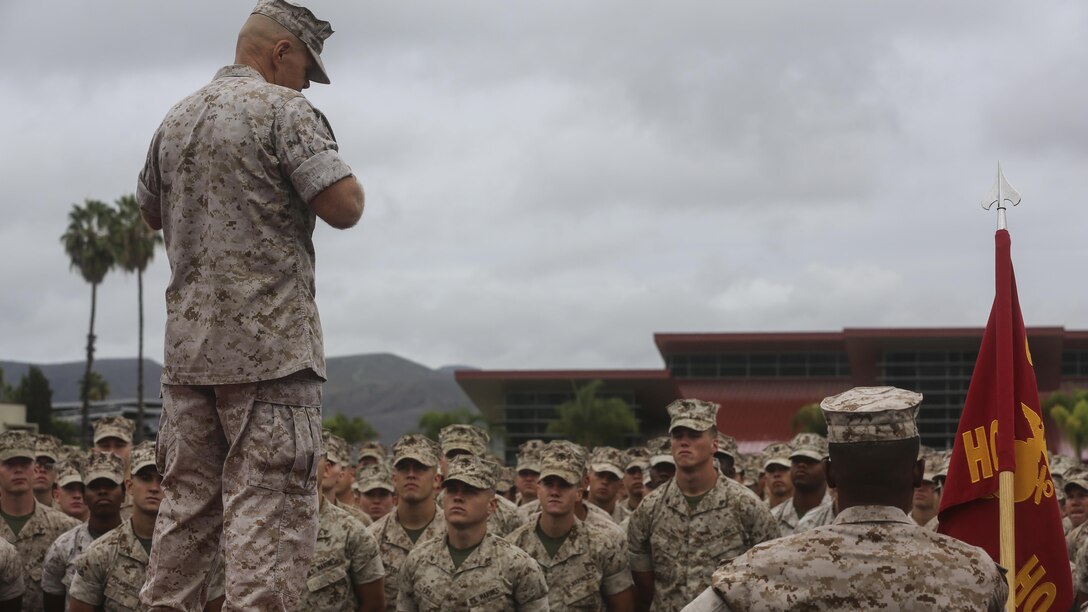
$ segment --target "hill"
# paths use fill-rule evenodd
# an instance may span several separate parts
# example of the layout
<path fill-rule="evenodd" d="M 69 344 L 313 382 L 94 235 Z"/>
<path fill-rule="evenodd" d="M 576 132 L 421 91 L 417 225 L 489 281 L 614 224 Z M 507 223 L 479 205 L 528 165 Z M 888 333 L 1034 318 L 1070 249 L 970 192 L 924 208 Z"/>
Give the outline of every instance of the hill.
<path fill-rule="evenodd" d="M 384 443 L 390 444 L 404 433 L 414 430 L 421 414 L 428 411 L 447 411 L 462 407 L 474 408 L 471 402 L 453 379 L 453 372 L 466 366 L 449 366 L 433 369 L 392 354 L 365 354 L 327 358 L 328 381 L 323 387 L 323 411 L 325 416 L 342 413 L 350 417 L 363 416 L 380 434 Z M 110 386 L 110 397 L 119 399 L 136 397 L 136 359 L 96 359 L 93 369 L 103 376 Z M 54 391 L 53 403 L 79 401 L 78 381 L 84 373 L 85 362 L 64 363 L 39 365 Z M 145 358 L 144 372 L 145 398 L 158 398 L 161 365 Z M 5 381 L 14 386 L 32 363 L 0 361 Z"/>

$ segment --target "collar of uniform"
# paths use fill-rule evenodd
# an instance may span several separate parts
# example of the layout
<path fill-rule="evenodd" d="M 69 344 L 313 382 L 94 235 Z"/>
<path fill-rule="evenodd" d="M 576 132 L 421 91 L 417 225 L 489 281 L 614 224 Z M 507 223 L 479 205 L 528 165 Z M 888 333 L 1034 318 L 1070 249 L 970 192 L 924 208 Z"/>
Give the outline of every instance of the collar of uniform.
<path fill-rule="evenodd" d="M 380 534 L 379 543 L 385 542 L 409 552 L 418 544 L 432 538 L 441 536 L 445 534 L 445 524 L 443 512 L 437 506 L 435 514 L 431 521 L 420 535 L 416 542 L 412 542 L 405 529 L 396 518 L 396 507 L 380 520 L 385 523 L 375 531 Z"/>
<path fill-rule="evenodd" d="M 46 506 L 35 500 L 35 506 L 32 514 L 16 537 L 16 540 L 28 539 L 37 535 L 41 535 L 46 533 L 46 515 L 48 511 Z M 5 531 L 10 532 L 10 527 L 7 526 L 6 521 L 3 521 Z"/>
<path fill-rule="evenodd" d="M 538 559 L 537 560 L 543 566 L 550 567 L 561 563 L 574 556 L 584 554 L 588 552 L 588 547 L 587 528 L 582 521 L 575 516 L 573 525 L 565 540 L 553 558 Z M 539 515 L 536 521 L 532 522 L 533 537 L 536 537 L 535 530 L 539 523 Z"/>
<path fill-rule="evenodd" d="M 713 487 L 707 491 L 695 510 L 690 510 L 685 496 L 676 484 L 674 479 L 670 479 L 666 485 L 665 500 L 668 506 L 680 514 L 693 516 L 717 509 L 728 505 L 727 484 L 724 476 L 719 475 Z"/>
<path fill-rule="evenodd" d="M 890 506 L 854 506 L 841 511 L 834 520 L 832 524 L 855 523 L 890 522 L 896 523 L 914 524 L 902 509 Z"/>
<path fill-rule="evenodd" d="M 218 70 L 213 79 L 218 79 L 228 77 L 243 77 L 256 78 L 264 80 L 260 73 L 255 69 L 247 65 L 241 64 L 235 64 L 226 66 Z"/>
<path fill-rule="evenodd" d="M 149 562 L 149 557 L 138 537 L 135 533 L 132 524 L 132 519 L 123 522 L 122 531 L 119 533 L 120 541 L 118 549 L 120 553 L 142 563 L 146 566 Z"/>

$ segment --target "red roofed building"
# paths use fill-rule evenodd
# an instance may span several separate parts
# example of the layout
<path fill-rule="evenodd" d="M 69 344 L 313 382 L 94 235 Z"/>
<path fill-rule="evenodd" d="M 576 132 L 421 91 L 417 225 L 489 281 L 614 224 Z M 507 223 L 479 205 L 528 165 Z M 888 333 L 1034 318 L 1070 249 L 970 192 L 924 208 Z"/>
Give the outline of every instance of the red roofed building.
<path fill-rule="evenodd" d="M 532 438 L 551 439 L 546 425 L 557 416 L 556 407 L 573 398 L 576 387 L 592 380 L 603 380 L 602 394 L 623 398 L 634 410 L 640 424 L 640 434 L 633 442 L 666 432 L 668 423 L 665 405 L 677 398 L 697 398 L 718 402 L 722 407 L 718 416 L 718 429 L 737 438 L 742 450 L 755 452 L 770 442 L 792 438 L 791 419 L 800 407 L 855 386 L 892 385 L 916 391 L 926 396 L 918 420 L 924 444 L 937 448 L 951 447 L 983 334 L 983 328 L 870 329 L 849 327 L 840 332 L 730 333 L 658 333 L 653 337 L 666 366 L 662 370 L 457 371 L 456 380 L 489 421 L 506 426 L 506 451 L 511 458 L 521 442 Z M 1088 387 L 1088 331 L 1067 331 L 1061 327 L 1040 327 L 1027 329 L 1041 396 L 1061 388 Z M 1052 449 L 1061 444 L 1057 429 L 1048 423 L 1047 438 Z"/>

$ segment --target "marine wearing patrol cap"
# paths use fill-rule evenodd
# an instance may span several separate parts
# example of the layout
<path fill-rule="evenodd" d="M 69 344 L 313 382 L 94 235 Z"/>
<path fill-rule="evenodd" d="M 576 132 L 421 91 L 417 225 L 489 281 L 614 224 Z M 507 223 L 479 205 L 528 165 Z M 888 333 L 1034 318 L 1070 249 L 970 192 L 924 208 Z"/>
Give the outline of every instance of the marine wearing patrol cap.
<path fill-rule="evenodd" d="M 62 488 L 69 484 L 76 483 L 85 484 L 81 470 L 82 468 L 81 463 L 74 456 L 56 463 L 56 473 L 57 475 L 56 484 L 58 488 Z"/>
<path fill-rule="evenodd" d="M 60 439 L 52 435 L 46 434 L 36 434 L 35 449 L 36 457 L 45 457 L 55 462 L 60 461 L 61 449 L 61 443 Z"/>
<path fill-rule="evenodd" d="M 715 454 L 728 456 L 732 459 L 735 466 L 738 462 L 740 455 L 736 439 L 719 431 L 717 434 L 717 441 L 718 449 Z"/>
<path fill-rule="evenodd" d="M 132 442 L 133 433 L 135 425 L 133 421 L 124 417 L 112 415 L 102 417 L 94 421 L 93 426 L 93 441 L 96 445 L 102 439 L 110 437 L 116 437 L 128 443 Z"/>
<path fill-rule="evenodd" d="M 607 472 L 616 476 L 616 478 L 622 480 L 625 474 L 624 467 L 626 459 L 622 451 L 612 447 L 603 446 L 605 447 L 596 447 L 593 451 L 589 461 L 591 469 L 594 473 Z"/>
<path fill-rule="evenodd" d="M 439 447 L 433 440 L 420 434 L 406 434 L 399 438 L 392 447 L 393 457 L 392 465 L 395 467 L 398 463 L 406 459 L 413 459 L 427 467 L 433 467 L 439 464 Z"/>
<path fill-rule="evenodd" d="M 392 482 L 392 474 L 389 468 L 383 463 L 362 466 L 359 468 L 356 477 L 356 481 L 360 492 L 365 493 L 377 489 L 383 489 L 392 493 L 395 489 Z"/>
<path fill-rule="evenodd" d="M 921 394 L 889 386 L 879 387 L 857 387 L 837 395 L 825 398 L 820 404 L 828 426 L 828 444 L 843 444 L 899 440 L 919 437 L 916 419 L 918 408 L 922 400 Z"/>
<path fill-rule="evenodd" d="M 765 447 L 762 452 L 762 470 L 765 471 L 772 465 L 779 465 L 787 468 L 791 467 L 790 457 L 793 451 L 789 444 L 781 442 L 776 442 Z"/>
<path fill-rule="evenodd" d="M 359 462 L 363 463 L 364 458 L 371 458 L 378 462 L 384 462 L 388 454 L 384 445 L 379 441 L 368 441 L 361 446 L 359 452 Z"/>
<path fill-rule="evenodd" d="M 443 488 L 452 481 L 457 481 L 479 489 L 494 489 L 495 475 L 493 467 L 480 458 L 474 455 L 459 455 L 449 460 L 449 472 L 443 483 Z"/>
<path fill-rule="evenodd" d="M 480 427 L 464 424 L 453 424 L 445 427 L 439 432 L 439 442 L 442 454 L 448 457 L 450 452 L 459 450 L 464 451 L 479 457 L 483 456 L 487 449 L 490 439 L 489 434 Z"/>
<path fill-rule="evenodd" d="M 644 471 L 649 469 L 650 450 L 644 446 L 638 446 L 627 449 L 625 453 L 625 462 L 623 466 L 625 470 L 636 467 Z"/>
<path fill-rule="evenodd" d="M 308 80 L 325 84 L 331 83 L 320 56 L 324 42 L 333 32 L 329 22 L 320 20 L 308 9 L 300 5 L 284 0 L 260 0 L 251 12 L 268 17 L 283 27 L 305 44 L 314 61 L 314 67 L 307 75 Z"/>
<path fill-rule="evenodd" d="M 685 427 L 697 431 L 704 431 L 716 425 L 717 412 L 720 406 L 715 403 L 697 399 L 680 399 L 672 402 L 666 408 L 671 420 L 669 429 L 670 433 L 678 427 Z"/>
<path fill-rule="evenodd" d="M 669 437 L 665 436 L 659 436 L 648 441 L 647 445 L 650 451 L 649 464 L 651 467 L 662 463 L 667 463 L 675 465 L 675 461 L 671 453 L 671 441 Z"/>
<path fill-rule="evenodd" d="M 322 430 L 323 445 L 325 450 L 326 460 L 330 463 L 341 465 L 346 465 L 350 458 L 350 450 L 347 444 L 346 440 L 327 429 Z"/>
<path fill-rule="evenodd" d="M 541 481 L 550 476 L 555 476 L 574 486 L 581 486 L 585 474 L 586 460 L 585 452 L 576 445 L 550 443 L 541 451 L 541 466 L 540 477 Z"/>
<path fill-rule="evenodd" d="M 540 472 L 540 454 L 545 445 L 544 441 L 537 439 L 531 439 L 519 445 L 519 451 L 517 457 L 516 472 L 520 472 L 524 470 L 535 472 Z"/>

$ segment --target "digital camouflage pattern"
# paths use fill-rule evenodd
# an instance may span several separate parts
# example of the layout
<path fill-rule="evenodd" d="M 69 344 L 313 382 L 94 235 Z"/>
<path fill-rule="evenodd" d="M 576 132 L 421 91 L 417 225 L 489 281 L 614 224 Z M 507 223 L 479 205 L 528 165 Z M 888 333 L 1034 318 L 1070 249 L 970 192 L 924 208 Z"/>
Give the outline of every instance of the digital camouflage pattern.
<path fill-rule="evenodd" d="M 316 612 L 349 612 L 359 610 L 360 604 L 356 596 L 353 585 L 367 584 L 383 578 L 385 571 L 375 538 L 364 526 L 342 510 L 329 503 L 322 503 L 319 516 L 319 526 L 315 550 L 298 609 Z"/>
<path fill-rule="evenodd" d="M 61 451 L 61 440 L 55 436 L 48 434 L 36 434 L 35 439 L 36 443 L 35 450 L 36 457 L 45 457 L 55 462 L 60 461 Z"/>
<path fill-rule="evenodd" d="M 670 432 L 677 427 L 685 427 L 697 431 L 704 431 L 716 425 L 717 415 L 720 405 L 715 403 L 698 399 L 679 399 L 673 401 L 665 408 L 670 417 Z"/>
<path fill-rule="evenodd" d="M 238 609 L 295 610 L 313 551 L 318 524 L 317 467 L 321 451 L 320 382 L 303 375 L 251 384 L 202 387 L 163 385 L 164 402 L 157 447 L 164 494 L 156 525 L 156 541 L 142 595 L 144 603 L 191 610 L 196 604 L 192 599 L 223 550 L 227 557 L 228 604 Z"/>
<path fill-rule="evenodd" d="M 428 467 L 436 467 L 439 463 L 440 446 L 436 442 L 425 436 L 418 434 L 404 434 L 393 444 L 393 466 L 397 465 L 402 459 L 413 459 Z"/>
<path fill-rule="evenodd" d="M 101 440 L 108 437 L 115 437 L 131 444 L 135 426 L 135 422 L 122 416 L 111 415 L 98 418 L 93 423 L 93 441 L 96 443 Z"/>
<path fill-rule="evenodd" d="M 791 467 L 790 457 L 793 451 L 788 443 L 780 442 L 776 442 L 766 446 L 761 453 L 763 461 L 762 466 L 764 472 L 770 465 L 780 465 L 788 468 Z"/>
<path fill-rule="evenodd" d="M 23 595 L 25 591 L 24 576 L 24 570 L 18 552 L 15 547 L 5 540 L 0 540 L 0 602 L 9 601 Z"/>
<path fill-rule="evenodd" d="M 148 555 L 128 520 L 96 540 L 76 560 L 74 576 L 69 591 L 69 597 L 102 609 L 106 612 L 131 612 L 147 609 L 140 602 L 140 591 L 145 581 L 148 565 Z M 211 573 L 207 594 L 208 601 L 224 596 L 224 580 L 222 564 L 218 562 Z"/>
<path fill-rule="evenodd" d="M 718 450 L 716 454 L 722 454 L 732 458 L 735 464 L 739 461 L 740 455 L 736 439 L 719 431 L 716 436 Z"/>
<path fill-rule="evenodd" d="M 58 596 L 64 596 L 70 587 L 75 570 L 75 560 L 94 540 L 86 523 L 82 523 L 59 536 L 49 548 L 44 558 L 41 583 L 43 592 Z"/>
<path fill-rule="evenodd" d="M 543 440 L 535 439 L 531 439 L 526 441 L 519 445 L 519 450 L 517 456 L 517 461 L 515 471 L 518 472 L 525 470 L 536 472 L 540 472 L 541 453 L 546 444 Z"/>
<path fill-rule="evenodd" d="M 714 485 L 692 510 L 673 479 L 648 494 L 628 520 L 627 540 L 631 571 L 636 572 L 653 572 L 655 589 L 651 610 L 661 612 L 678 610 L 691 601 L 710 584 L 711 575 L 721 564 L 740 555 L 755 545 L 779 537 L 779 529 L 766 506 L 748 488 L 720 475 Z"/>
<path fill-rule="evenodd" d="M 331 501 L 338 509 L 342 510 L 361 523 L 366 527 L 373 523 L 373 519 L 362 510 L 356 506 L 342 502 L 338 499 Z"/>
<path fill-rule="evenodd" d="M 857 387 L 822 400 L 821 409 L 826 419 L 829 443 L 849 443 L 883 441 L 914 438 L 919 436 L 916 420 L 918 408 L 922 401 L 922 394 L 888 386 L 878 387 Z"/>
<path fill-rule="evenodd" d="M 512 544 L 491 533 L 487 533 L 477 548 L 455 569 L 448 549 L 447 538 L 432 539 L 416 547 L 408 556 L 400 572 L 397 610 L 401 612 L 468 612 L 549 611 L 547 595 L 548 589 L 544 574 L 539 565 L 528 554 Z"/>
<path fill-rule="evenodd" d="M 779 527 L 780 535 L 784 536 L 791 535 L 798 532 L 799 527 L 810 514 L 818 509 L 823 505 L 831 503 L 831 497 L 826 491 L 820 507 L 819 505 L 811 510 L 803 516 L 798 515 L 795 507 L 792 498 L 788 499 L 771 509 L 771 513 Z M 807 527 L 810 528 L 817 525 L 814 523 Z M 815 517 L 809 521 L 816 521 Z"/>
<path fill-rule="evenodd" d="M 330 81 L 320 56 L 325 41 L 333 32 L 329 22 L 318 19 L 310 10 L 296 3 L 283 0 L 259 0 L 253 11 L 274 20 L 290 32 L 307 46 L 315 65 L 308 72 L 307 77 L 315 82 L 329 84 Z"/>
<path fill-rule="evenodd" d="M 489 517 L 487 524 L 488 533 L 492 533 L 501 537 L 506 536 L 525 524 L 525 519 L 519 512 L 519 506 L 504 497 L 496 495 L 496 509 Z"/>
<path fill-rule="evenodd" d="M 621 480 L 625 474 L 624 467 L 627 459 L 624 453 L 618 449 L 611 447 L 603 446 L 594 448 L 590 456 L 589 463 L 593 472 L 607 472 L 611 473 Z"/>
<path fill-rule="evenodd" d="M 462 450 L 480 458 L 486 453 L 490 440 L 490 435 L 483 429 L 474 425 L 460 424 L 451 424 L 441 429 L 439 433 L 439 443 L 442 455 L 447 455 L 452 450 Z"/>
<path fill-rule="evenodd" d="M 385 592 L 386 610 L 391 612 L 396 609 L 397 604 L 400 570 L 408 556 L 415 546 L 433 538 L 444 538 L 446 531 L 446 525 L 443 513 L 440 509 L 436 508 L 435 516 L 420 535 L 415 544 L 398 521 L 395 510 L 372 524 L 368 529 L 377 541 L 386 573 L 384 585 Z"/>
<path fill-rule="evenodd" d="M 22 563 L 25 590 L 22 601 L 22 609 L 29 612 L 41 611 L 43 607 L 42 577 L 44 561 L 49 548 L 59 536 L 79 525 L 79 521 L 51 508 L 36 502 L 33 514 L 16 536 L 6 521 L 0 519 L 0 537 L 13 545 L 17 549 L 19 558 Z"/>
<path fill-rule="evenodd" d="M 792 450 L 789 456 L 791 460 L 796 457 L 804 457 L 817 461 L 821 461 L 828 456 L 828 442 L 826 438 L 818 433 L 807 432 L 803 432 L 795 435 L 789 444 Z"/>
<path fill-rule="evenodd" d="M 554 558 L 550 556 L 536 533 L 539 517 L 513 532 L 506 539 L 530 555 L 542 567 L 548 587 L 548 598 L 551 610 L 606 610 L 604 596 L 612 596 L 633 587 L 633 582 L 625 550 L 619 541 L 611 535 L 575 518 L 574 525 Z"/>
<path fill-rule="evenodd" d="M 110 453 L 93 452 L 90 457 L 85 467 L 84 478 L 88 484 L 98 479 L 106 479 L 118 485 L 124 484 L 125 478 L 125 460 L 118 456 Z"/>
<path fill-rule="evenodd" d="M 324 379 L 325 365 L 322 334 L 315 298 L 313 231 L 317 217 L 308 204 L 320 192 L 353 172 L 342 160 L 327 120 L 301 93 L 269 83 L 251 66 L 233 65 L 219 69 L 212 82 L 175 105 L 155 133 L 136 190 L 141 209 L 162 219 L 165 247 L 172 271 L 166 293 L 167 315 L 162 383 L 177 385 L 224 385 L 277 379 L 308 368 Z"/>
<path fill-rule="evenodd" d="M 797 523 L 794 532 L 799 533 L 830 524 L 834 521 L 836 514 L 833 499 L 828 498 L 822 503 L 805 514 Z"/>
<path fill-rule="evenodd" d="M 15 458 L 25 458 L 34 461 L 36 458 L 35 453 L 36 443 L 35 434 L 27 431 L 17 430 L 11 430 L 0 433 L 0 461 L 4 461 Z"/>
<path fill-rule="evenodd" d="M 992 611 L 1003 610 L 1009 589 L 1000 567 L 981 549 L 919 527 L 900 509 L 884 506 L 859 506 L 845 509 L 831 525 L 758 546 L 721 567 L 713 576 L 713 588 L 725 603 L 720 606 L 689 606 L 688 610 L 935 610 Z"/>
<path fill-rule="evenodd" d="M 359 453 L 359 458 L 360 462 L 364 457 L 370 457 L 382 462 L 387 458 L 388 453 L 384 445 L 379 441 L 367 441 L 360 446 Z"/>
<path fill-rule="evenodd" d="M 381 462 L 375 464 L 360 466 L 357 470 L 355 479 L 359 486 L 360 492 L 365 492 L 377 489 L 382 489 L 392 492 L 396 492 L 392 482 L 392 474 L 391 469 L 387 463 Z"/>

